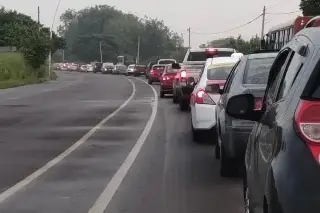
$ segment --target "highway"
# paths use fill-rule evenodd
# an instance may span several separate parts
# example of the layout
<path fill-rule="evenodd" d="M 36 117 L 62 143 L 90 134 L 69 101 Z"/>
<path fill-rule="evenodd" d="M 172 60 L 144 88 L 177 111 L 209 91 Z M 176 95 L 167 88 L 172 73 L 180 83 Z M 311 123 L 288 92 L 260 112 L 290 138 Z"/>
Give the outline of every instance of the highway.
<path fill-rule="evenodd" d="M 172 104 L 172 98 L 159 99 L 159 85 L 148 85 L 143 77 L 138 78 L 109 75 L 63 72 L 57 71 L 59 77 L 56 81 L 10 89 L 0 90 L 0 213 L 156 213 L 243 213 L 241 177 L 228 179 L 219 177 L 219 161 L 214 158 L 214 146 L 207 143 L 199 144 L 192 142 L 190 127 L 190 113 L 180 112 L 177 105 Z"/>

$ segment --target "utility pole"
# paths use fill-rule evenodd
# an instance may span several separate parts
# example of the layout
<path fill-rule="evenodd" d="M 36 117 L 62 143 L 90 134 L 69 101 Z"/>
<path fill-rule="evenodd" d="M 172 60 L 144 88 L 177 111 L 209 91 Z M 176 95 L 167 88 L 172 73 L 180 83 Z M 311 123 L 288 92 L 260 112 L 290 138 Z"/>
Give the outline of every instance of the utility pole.
<path fill-rule="evenodd" d="M 191 38 L 191 31 L 190 27 L 187 29 L 188 33 L 188 47 L 190 50 L 191 46 L 191 40 L 190 42 Z"/>
<path fill-rule="evenodd" d="M 138 40 L 137 53 L 136 64 L 138 65 L 139 64 L 140 50 L 140 36 L 138 36 Z"/>
<path fill-rule="evenodd" d="M 265 22 L 266 8 L 266 6 L 264 6 L 262 16 L 262 25 L 261 36 L 260 49 L 262 49 L 263 48 L 262 43 L 263 39 L 264 41 L 264 36 Z"/>
<path fill-rule="evenodd" d="M 40 7 L 38 5 L 38 23 L 40 26 Z"/>
<path fill-rule="evenodd" d="M 103 62 L 102 51 L 102 44 L 100 40 L 99 44 L 100 48 L 100 62 L 102 63 Z"/>
<path fill-rule="evenodd" d="M 62 62 L 66 61 L 65 60 L 65 53 L 63 48 L 62 53 Z"/>

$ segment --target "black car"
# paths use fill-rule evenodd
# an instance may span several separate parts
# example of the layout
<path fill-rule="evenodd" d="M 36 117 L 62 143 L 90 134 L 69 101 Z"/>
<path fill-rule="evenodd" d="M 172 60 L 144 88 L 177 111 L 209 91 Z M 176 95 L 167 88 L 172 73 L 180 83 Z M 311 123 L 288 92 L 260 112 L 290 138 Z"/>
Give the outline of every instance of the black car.
<path fill-rule="evenodd" d="M 216 114 L 218 143 L 215 148 L 216 150 L 216 157 L 221 158 L 220 163 L 220 172 L 221 176 L 233 176 L 243 163 L 248 138 L 254 125 L 253 121 L 244 120 L 232 118 L 233 117 L 227 115 L 225 110 L 226 104 L 230 98 L 236 95 L 250 93 L 254 95 L 255 99 L 256 108 L 260 108 L 265 91 L 270 69 L 274 60 L 277 56 L 277 52 L 272 53 L 264 53 L 245 55 L 241 59 L 233 68 L 228 77 L 219 101 L 216 107 Z"/>
<path fill-rule="evenodd" d="M 94 64 L 94 68 L 93 73 L 102 72 L 102 67 L 103 63 L 101 62 L 95 62 Z"/>
<path fill-rule="evenodd" d="M 248 140 L 245 158 L 245 170 L 243 190 L 246 212 L 283 213 L 320 213 L 320 133 L 320 28 L 307 28 L 297 33 L 290 42 L 281 49 L 271 68 L 261 110 L 254 110 L 254 96 L 249 93 L 234 96 L 228 100 L 226 111 L 228 115 L 236 118 L 257 122 Z"/>

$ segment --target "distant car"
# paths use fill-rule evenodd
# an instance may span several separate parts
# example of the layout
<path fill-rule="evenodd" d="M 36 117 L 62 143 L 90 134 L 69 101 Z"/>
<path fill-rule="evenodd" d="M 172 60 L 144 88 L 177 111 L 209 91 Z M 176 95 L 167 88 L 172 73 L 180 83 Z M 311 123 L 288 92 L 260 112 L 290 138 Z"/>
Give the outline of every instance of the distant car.
<path fill-rule="evenodd" d="M 165 94 L 172 94 L 173 90 L 173 82 L 176 75 L 179 71 L 179 67 L 175 68 L 176 67 L 172 67 L 172 64 L 169 64 L 165 66 L 163 73 L 160 79 L 160 97 L 163 98 Z"/>
<path fill-rule="evenodd" d="M 64 63 L 60 65 L 60 70 L 65 71 L 69 70 L 68 69 L 68 64 Z"/>
<path fill-rule="evenodd" d="M 195 84 L 194 80 L 199 78 L 199 76 L 204 66 L 204 62 L 197 62 L 200 64 L 183 64 L 180 69 L 177 73 L 174 79 L 173 84 L 173 102 L 175 103 L 179 103 L 180 110 L 184 111 L 188 109 L 189 107 L 189 103 L 191 94 L 194 88 Z M 191 82 L 190 79 L 194 79 Z"/>
<path fill-rule="evenodd" d="M 199 142 L 206 137 L 207 138 L 211 138 L 215 137 L 216 133 L 216 120 L 215 116 L 216 104 L 218 103 L 220 96 L 219 92 L 223 87 L 230 72 L 239 59 L 234 57 L 219 57 L 217 58 L 213 58 L 211 63 L 206 66 L 200 76 L 200 79 L 197 83 L 191 95 L 190 101 L 191 115 L 191 124 L 193 136 L 193 141 Z M 216 140 L 212 140 L 213 143 L 216 143 Z"/>
<path fill-rule="evenodd" d="M 135 64 L 132 64 L 128 66 L 126 71 L 126 75 L 129 76 L 129 75 L 133 75 L 133 74 L 135 70 Z"/>
<path fill-rule="evenodd" d="M 163 73 L 165 66 L 166 65 L 162 65 L 156 64 L 155 66 L 154 64 L 148 76 L 148 84 L 152 84 L 154 82 L 160 82 L 160 79 Z"/>
<path fill-rule="evenodd" d="M 87 72 L 87 65 L 81 65 L 80 70 L 82 72 Z"/>
<path fill-rule="evenodd" d="M 127 66 L 123 64 L 119 64 L 121 63 L 115 65 L 113 70 L 112 73 L 113 74 L 118 74 L 116 75 L 121 74 L 126 75 Z"/>
<path fill-rule="evenodd" d="M 162 64 L 166 65 L 169 64 L 176 63 L 178 62 L 174 59 L 159 59 L 157 63 L 158 64 Z"/>
<path fill-rule="evenodd" d="M 228 78 L 220 100 L 217 105 L 216 110 L 218 141 L 219 141 L 216 147 L 216 156 L 221 158 L 220 165 L 220 172 L 221 176 L 232 176 L 237 170 L 238 165 L 243 165 L 243 161 L 249 135 L 250 134 L 255 123 L 251 121 L 232 118 L 226 114 L 226 103 L 233 97 L 237 95 L 250 93 L 254 95 L 254 98 L 256 110 L 260 110 L 262 105 L 262 101 L 269 75 L 270 69 L 278 53 L 260 53 L 258 54 L 252 54 L 243 56 L 239 62 L 235 65 Z"/>
<path fill-rule="evenodd" d="M 101 72 L 101 70 L 103 63 L 99 62 L 95 62 L 94 64 L 94 68 L 93 73 Z"/>
<path fill-rule="evenodd" d="M 145 65 L 135 65 L 134 70 L 134 71 L 133 75 L 136 76 L 145 75 L 146 73 L 147 66 Z"/>
<path fill-rule="evenodd" d="M 153 66 L 154 65 L 158 63 L 155 62 L 151 62 L 147 65 L 146 74 L 145 76 L 147 80 L 149 75 L 149 74 Z"/>
<path fill-rule="evenodd" d="M 104 74 L 112 74 L 112 70 L 114 69 L 114 64 L 109 62 L 107 63 L 103 63 L 102 65 L 101 72 Z"/>
<path fill-rule="evenodd" d="M 94 66 L 91 64 L 87 64 L 86 66 L 87 70 L 86 68 L 87 72 L 93 72 L 94 70 Z"/>

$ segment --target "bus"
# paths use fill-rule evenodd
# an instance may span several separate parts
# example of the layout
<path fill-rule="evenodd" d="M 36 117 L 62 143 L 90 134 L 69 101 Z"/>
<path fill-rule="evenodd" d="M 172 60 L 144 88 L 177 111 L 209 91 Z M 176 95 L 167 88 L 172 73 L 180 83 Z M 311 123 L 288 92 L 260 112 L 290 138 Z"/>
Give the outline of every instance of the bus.
<path fill-rule="evenodd" d="M 312 16 L 298 16 L 298 17 L 285 23 L 272 27 L 266 35 L 266 39 L 262 40 L 262 45 L 265 49 L 276 50 L 280 50 L 285 44 L 289 42 L 294 35 L 304 28 L 309 21 L 314 17 Z"/>
<path fill-rule="evenodd" d="M 124 62 L 124 56 L 117 56 L 117 64 L 124 64 L 125 60 Z"/>

